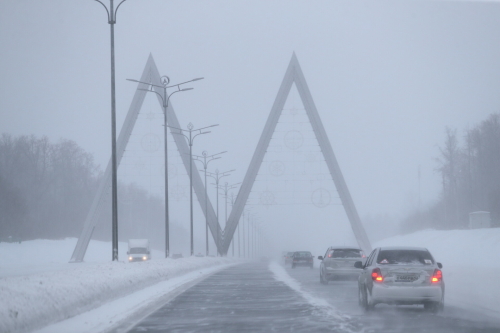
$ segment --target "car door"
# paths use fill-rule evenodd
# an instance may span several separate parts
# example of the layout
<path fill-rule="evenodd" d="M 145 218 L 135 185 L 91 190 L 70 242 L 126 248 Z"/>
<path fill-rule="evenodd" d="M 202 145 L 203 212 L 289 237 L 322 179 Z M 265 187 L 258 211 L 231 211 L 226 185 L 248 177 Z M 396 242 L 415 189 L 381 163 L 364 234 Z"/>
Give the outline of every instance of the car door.
<path fill-rule="evenodd" d="M 324 272 L 328 272 L 329 271 L 328 268 L 331 268 L 333 264 L 332 258 L 332 254 L 334 250 L 332 249 L 328 249 L 325 254 L 323 261 L 324 267 Z"/>
<path fill-rule="evenodd" d="M 369 282 L 368 279 L 369 277 L 371 282 L 371 273 L 370 275 L 371 270 L 371 266 L 373 262 L 376 255 L 376 253 L 378 249 L 374 249 L 371 253 L 363 267 L 363 270 L 359 277 L 360 287 L 362 286 L 366 286 L 368 282 Z"/>

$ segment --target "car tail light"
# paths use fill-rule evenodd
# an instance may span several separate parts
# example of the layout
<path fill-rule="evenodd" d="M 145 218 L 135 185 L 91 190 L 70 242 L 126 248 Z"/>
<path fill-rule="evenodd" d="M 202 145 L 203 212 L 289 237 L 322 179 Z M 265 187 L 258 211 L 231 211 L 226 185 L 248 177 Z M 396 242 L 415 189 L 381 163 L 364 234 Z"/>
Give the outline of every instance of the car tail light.
<path fill-rule="evenodd" d="M 373 280 L 377 282 L 383 282 L 383 277 L 379 268 L 374 268 L 371 275 Z"/>
<path fill-rule="evenodd" d="M 442 271 L 438 269 L 435 269 L 433 276 L 431 278 L 431 282 L 434 283 L 440 282 L 442 279 Z"/>

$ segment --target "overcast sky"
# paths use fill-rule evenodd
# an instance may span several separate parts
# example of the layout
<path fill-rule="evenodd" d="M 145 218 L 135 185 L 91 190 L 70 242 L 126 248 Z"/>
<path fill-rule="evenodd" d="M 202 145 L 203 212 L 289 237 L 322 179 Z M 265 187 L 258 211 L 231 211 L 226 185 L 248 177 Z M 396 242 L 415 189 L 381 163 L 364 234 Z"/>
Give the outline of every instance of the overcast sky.
<path fill-rule="evenodd" d="M 180 123 L 185 126 L 191 121 L 197 128 L 216 123 L 221 125 L 195 144 L 194 153 L 228 151 L 225 157 L 212 165 L 222 170 L 237 169 L 228 181 L 233 183 L 242 181 L 292 55 L 295 51 L 350 191 L 361 217 L 385 214 L 400 217 L 416 207 L 418 200 L 418 169 L 421 168 L 421 200 L 424 205 L 435 201 L 440 192 L 440 177 L 434 170 L 446 127 L 457 128 L 460 134 L 500 109 L 500 4 L 495 2 L 409 1 L 312 1 L 280 0 L 228 1 L 128 0 L 119 8 L 115 32 L 116 44 L 117 122 L 120 129 L 137 86 L 124 79 L 139 79 L 151 52 L 162 75 L 168 75 L 174 83 L 202 76 L 206 79 L 192 84 L 193 91 L 177 94 L 172 99 Z M 46 135 L 54 142 L 61 138 L 73 140 L 95 156 L 95 160 L 104 169 L 110 157 L 110 35 L 104 8 L 95 1 L 41 0 L 0 1 L 0 132 L 16 135 Z M 145 101 L 146 112 L 162 112 L 152 98 Z M 291 96 L 288 106 L 301 107 L 299 98 Z M 153 127 L 161 133 L 161 117 Z"/>

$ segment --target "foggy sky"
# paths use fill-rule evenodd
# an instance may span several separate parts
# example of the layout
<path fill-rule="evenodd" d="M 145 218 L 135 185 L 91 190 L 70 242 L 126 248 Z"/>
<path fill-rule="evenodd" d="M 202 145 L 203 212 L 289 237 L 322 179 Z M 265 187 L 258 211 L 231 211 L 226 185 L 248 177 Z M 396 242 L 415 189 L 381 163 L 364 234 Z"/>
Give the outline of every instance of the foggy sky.
<path fill-rule="evenodd" d="M 435 159 L 443 142 L 446 125 L 460 131 L 473 126 L 500 109 L 500 4 L 492 2 L 385 1 L 193 1 L 129 0 L 120 7 L 115 30 L 116 46 L 117 122 L 119 131 L 137 86 L 124 79 L 139 79 L 149 54 L 153 55 L 161 75 L 168 75 L 174 83 L 202 76 L 206 79 L 191 85 L 195 90 L 175 95 L 172 101 L 180 123 L 185 127 L 190 121 L 197 127 L 221 124 L 194 147 L 194 153 L 228 151 L 224 158 L 211 165 L 222 170 L 237 169 L 229 181 L 233 183 L 242 181 L 293 51 L 297 56 L 350 191 L 361 217 L 383 214 L 400 217 L 418 206 L 418 166 L 421 170 L 420 197 L 424 206 L 439 196 L 440 180 Z M 0 133 L 46 135 L 53 141 L 63 138 L 72 139 L 95 156 L 96 162 L 104 169 L 110 157 L 110 68 L 109 27 L 104 9 L 95 1 L 39 1 L 0 1 Z"/>

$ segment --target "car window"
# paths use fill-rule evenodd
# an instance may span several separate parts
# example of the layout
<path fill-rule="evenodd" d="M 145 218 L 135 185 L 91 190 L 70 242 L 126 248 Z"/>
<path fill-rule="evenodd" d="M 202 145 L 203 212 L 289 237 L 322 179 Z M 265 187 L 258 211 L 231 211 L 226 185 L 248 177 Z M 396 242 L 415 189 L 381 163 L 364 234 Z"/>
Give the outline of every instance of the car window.
<path fill-rule="evenodd" d="M 382 264 L 399 264 L 403 265 L 414 264 L 420 264 L 422 265 L 431 264 L 435 263 L 431 255 L 428 251 L 420 250 L 381 250 L 378 255 L 377 259 L 377 263 Z"/>
<path fill-rule="evenodd" d="M 142 254 L 147 252 L 147 249 L 145 248 L 131 248 L 129 251 L 130 254 Z"/>
<path fill-rule="evenodd" d="M 294 257 L 310 257 L 312 256 L 310 252 L 295 252 Z"/>
<path fill-rule="evenodd" d="M 361 252 L 359 249 L 334 249 L 330 255 L 329 253 L 329 257 L 334 258 L 343 258 L 341 259 L 350 258 L 360 258 L 362 257 Z"/>

